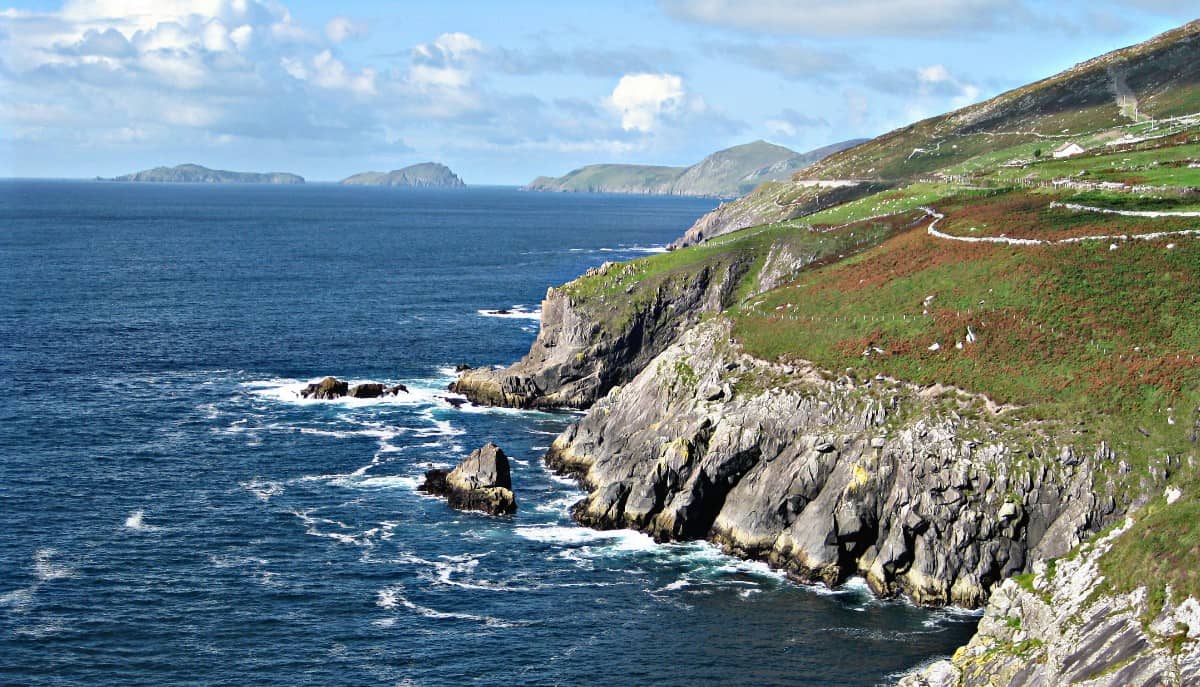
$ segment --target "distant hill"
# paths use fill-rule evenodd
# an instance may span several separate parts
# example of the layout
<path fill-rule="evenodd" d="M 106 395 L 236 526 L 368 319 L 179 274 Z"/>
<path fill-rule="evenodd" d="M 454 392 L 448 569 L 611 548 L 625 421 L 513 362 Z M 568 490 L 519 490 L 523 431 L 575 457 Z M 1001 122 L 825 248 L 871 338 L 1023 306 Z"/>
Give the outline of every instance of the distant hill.
<path fill-rule="evenodd" d="M 173 167 L 159 167 L 113 178 L 111 181 L 171 183 L 207 183 L 211 184 L 230 183 L 288 184 L 305 184 L 304 178 L 294 174 L 277 172 L 263 173 L 241 172 L 211 169 L 195 164 L 183 164 Z"/>
<path fill-rule="evenodd" d="M 353 175 L 341 181 L 342 185 L 357 185 L 428 188 L 461 188 L 466 184 L 448 167 L 439 163 L 426 162 L 387 172 L 365 172 Z"/>
<path fill-rule="evenodd" d="M 539 177 L 526 186 L 525 190 L 580 192 L 627 193 L 725 197 L 739 196 L 751 190 L 764 181 L 788 179 L 796 172 L 831 154 L 862 142 L 858 140 L 839 143 L 805 153 L 798 153 L 787 148 L 759 140 L 713 153 L 698 163 L 688 167 L 617 164 L 602 164 L 585 166 L 558 178 Z"/>

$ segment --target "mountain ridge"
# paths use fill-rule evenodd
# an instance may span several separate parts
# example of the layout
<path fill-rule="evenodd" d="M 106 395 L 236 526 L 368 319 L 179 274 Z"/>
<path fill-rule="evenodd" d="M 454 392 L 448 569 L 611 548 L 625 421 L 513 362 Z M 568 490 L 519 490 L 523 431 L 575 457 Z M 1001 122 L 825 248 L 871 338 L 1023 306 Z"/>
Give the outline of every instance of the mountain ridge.
<path fill-rule="evenodd" d="M 764 181 L 787 179 L 795 172 L 835 151 L 863 142 L 859 139 L 832 144 L 803 154 L 761 139 L 714 152 L 695 164 L 684 167 L 658 165 L 594 164 L 575 169 L 560 177 L 538 177 L 523 188 L 533 191 L 626 193 L 712 197 L 734 197 L 750 190 Z"/>

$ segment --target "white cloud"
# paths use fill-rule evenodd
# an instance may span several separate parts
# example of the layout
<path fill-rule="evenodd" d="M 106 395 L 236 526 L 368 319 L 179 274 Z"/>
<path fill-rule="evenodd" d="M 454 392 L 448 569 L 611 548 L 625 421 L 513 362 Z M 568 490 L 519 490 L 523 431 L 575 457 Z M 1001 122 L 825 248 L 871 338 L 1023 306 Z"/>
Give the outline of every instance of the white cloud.
<path fill-rule="evenodd" d="M 607 101 L 608 105 L 620 115 L 622 128 L 627 131 L 651 132 L 656 129 L 662 116 L 678 112 L 684 104 L 686 95 L 681 77 L 676 75 L 643 73 L 623 75 Z"/>
<path fill-rule="evenodd" d="M 325 30 L 325 34 L 330 41 L 336 44 L 342 43 L 351 38 L 358 38 L 366 36 L 369 32 L 369 28 L 365 23 L 357 22 L 346 17 L 338 16 L 330 20 L 326 25 Z"/>
<path fill-rule="evenodd" d="M 989 29 L 1029 15 L 1029 9 L 1020 0 L 859 0 L 841 3 L 824 0 L 758 0 L 751 2 L 736 0 L 660 0 L 660 4 L 670 16 L 692 22 L 764 33 L 818 36 L 843 35 L 931 36 Z"/>
<path fill-rule="evenodd" d="M 370 68 L 365 68 L 356 74 L 352 72 L 327 49 L 312 58 L 313 72 L 309 75 L 313 83 L 324 88 L 336 90 L 345 90 L 361 95 L 372 95 L 376 93 L 375 81 L 377 72 Z"/>

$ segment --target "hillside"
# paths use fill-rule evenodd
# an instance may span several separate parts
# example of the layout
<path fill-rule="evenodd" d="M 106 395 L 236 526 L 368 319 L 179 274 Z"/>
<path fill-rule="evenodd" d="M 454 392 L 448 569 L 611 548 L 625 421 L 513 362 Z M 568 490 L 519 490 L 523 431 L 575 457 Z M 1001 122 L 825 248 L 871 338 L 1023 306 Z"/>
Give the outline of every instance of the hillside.
<path fill-rule="evenodd" d="M 464 182 L 448 167 L 439 163 L 426 162 L 387 172 L 366 172 L 355 174 L 339 182 L 344 185 L 356 185 L 425 188 L 460 188 L 465 186 Z"/>
<path fill-rule="evenodd" d="M 829 157 L 805 171 L 804 178 L 845 179 L 909 179 L 943 169 L 985 153 L 1030 143 L 1039 145 L 1046 154 L 1068 140 L 1096 145 L 1128 133 L 1142 134 L 1142 124 L 1200 112 L 1200 21 L 1196 21 L 1140 44 L 1115 51 L 1080 64 L 1064 72 L 948 114 L 927 119 L 877 138 L 858 148 Z"/>
<path fill-rule="evenodd" d="M 663 540 L 709 539 L 734 554 L 767 562 L 798 580 L 835 586 L 859 575 L 880 596 L 902 595 L 922 604 L 987 608 L 976 637 L 953 657 L 905 678 L 905 685 L 1189 685 L 1200 679 L 1200 362 L 1200 105 L 1197 95 L 1200 24 L 1194 23 L 976 106 L 912 125 L 826 159 L 793 179 L 767 184 L 702 218 L 672 252 L 602 267 L 548 293 L 539 338 L 526 357 L 504 370 L 471 370 L 460 376 L 455 388 L 482 403 L 528 407 L 591 407 L 588 413 L 555 440 L 545 459 L 549 467 L 578 478 L 589 494 L 573 511 L 579 521 L 599 528 L 636 528 Z M 1051 152 L 1068 139 L 1084 150 L 1058 159 Z"/>
<path fill-rule="evenodd" d="M 590 165 L 572 171 L 560 178 L 539 177 L 526 186 L 526 190 L 585 192 L 655 194 L 722 197 L 734 197 L 747 192 L 765 181 L 787 179 L 795 172 L 832 153 L 859 142 L 851 141 L 835 144 L 802 154 L 760 140 L 719 151 L 688 167 L 615 164 Z"/>
<path fill-rule="evenodd" d="M 211 169 L 195 164 L 184 164 L 173 167 L 159 167 L 113 178 L 112 181 L 171 183 L 209 183 L 213 184 L 230 183 L 278 184 L 301 184 L 305 181 L 303 177 L 294 174 L 277 172 L 265 173 L 237 172 Z"/>

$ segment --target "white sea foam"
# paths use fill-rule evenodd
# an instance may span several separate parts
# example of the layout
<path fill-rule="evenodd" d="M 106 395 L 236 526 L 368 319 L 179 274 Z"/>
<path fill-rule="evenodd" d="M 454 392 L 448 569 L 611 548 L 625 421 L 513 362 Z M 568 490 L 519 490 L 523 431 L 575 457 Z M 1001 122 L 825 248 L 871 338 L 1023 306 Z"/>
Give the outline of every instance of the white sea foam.
<path fill-rule="evenodd" d="M 534 512 L 549 513 L 559 513 L 564 514 L 568 513 L 571 507 L 582 498 L 578 494 L 568 494 L 533 507 Z"/>
<path fill-rule="evenodd" d="M 14 590 L 0 595 L 0 608 L 8 608 L 15 612 L 24 612 L 33 601 L 37 586 L 35 586 Z"/>
<path fill-rule="evenodd" d="M 43 582 L 69 578 L 74 575 L 74 570 L 68 566 L 54 563 L 52 558 L 58 554 L 57 550 L 50 548 L 40 548 L 33 555 L 33 563 L 34 571 L 39 581 Z"/>
<path fill-rule="evenodd" d="M 275 379 L 246 382 L 240 385 L 256 397 L 274 401 L 300 405 L 312 405 L 329 404 L 353 408 L 376 406 L 426 406 L 443 404 L 442 397 L 447 394 L 443 391 L 445 383 L 439 384 L 440 380 L 428 380 L 382 381 L 387 387 L 401 382 L 409 391 L 375 398 L 354 398 L 347 396 L 334 399 L 304 398 L 300 393 L 311 383 L 319 382 L 323 378 L 316 378 L 306 381 L 289 378 L 273 378 Z M 373 380 L 347 379 L 347 383 L 352 386 Z"/>
<path fill-rule="evenodd" d="M 376 606 L 388 610 L 393 610 L 401 607 L 427 618 L 437 619 L 463 620 L 483 623 L 491 627 L 512 627 L 521 623 L 513 623 L 489 616 L 457 612 L 451 612 L 441 611 L 412 602 L 403 594 L 404 588 L 401 584 L 380 590 L 376 597 Z"/>
<path fill-rule="evenodd" d="M 357 479 L 343 479 L 332 482 L 343 487 L 380 489 L 394 488 L 415 489 L 421 481 L 416 477 L 395 475 L 397 476 L 380 476 Z"/>
<path fill-rule="evenodd" d="M 541 309 L 533 310 L 528 310 L 523 304 L 518 304 L 502 309 L 481 309 L 477 310 L 478 314 L 485 317 L 508 319 L 516 319 L 540 321 L 542 313 Z"/>
<path fill-rule="evenodd" d="M 515 529 L 517 535 L 532 541 L 568 545 L 579 545 L 601 543 L 610 551 L 647 551 L 656 549 L 659 545 L 648 535 L 632 530 L 615 530 L 599 531 L 576 526 L 541 525 L 539 526 L 522 526 Z"/>
<path fill-rule="evenodd" d="M 137 509 L 129 514 L 124 521 L 123 525 L 125 529 L 144 532 L 155 531 L 159 530 L 159 527 L 144 522 L 145 512 L 141 509 Z"/>

